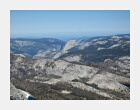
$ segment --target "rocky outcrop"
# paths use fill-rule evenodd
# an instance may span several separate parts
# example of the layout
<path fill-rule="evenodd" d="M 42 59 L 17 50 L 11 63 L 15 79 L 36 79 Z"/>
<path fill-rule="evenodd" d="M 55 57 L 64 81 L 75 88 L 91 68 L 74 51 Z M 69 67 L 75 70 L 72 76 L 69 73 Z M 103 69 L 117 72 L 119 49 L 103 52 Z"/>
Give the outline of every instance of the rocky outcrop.
<path fill-rule="evenodd" d="M 27 99 L 24 94 L 11 83 L 10 84 L 10 100 L 27 100 Z"/>
<path fill-rule="evenodd" d="M 129 88 L 123 85 L 124 84 L 130 84 L 130 79 L 125 77 L 121 76 L 106 72 L 102 72 L 102 73 L 94 75 L 95 76 L 91 78 L 87 83 L 91 84 L 95 84 L 98 85 L 99 88 L 108 89 L 114 90 L 118 92 L 124 93 L 125 94 L 129 93 Z"/>
<path fill-rule="evenodd" d="M 72 48 L 77 45 L 76 40 L 71 40 L 67 42 L 64 47 L 62 51 L 57 53 L 53 58 L 56 59 L 63 55 L 64 54 L 68 53 L 68 50 Z"/>
<path fill-rule="evenodd" d="M 69 82 L 72 86 L 85 90 L 89 91 L 94 92 L 105 97 L 109 97 L 112 98 L 112 95 L 110 95 L 106 92 L 99 89 L 103 89 L 115 91 L 121 94 L 127 94 L 128 96 L 130 89 L 124 84 L 130 84 L 130 78 L 125 75 L 126 76 L 122 76 L 123 74 L 118 75 L 114 73 L 108 72 L 108 68 L 114 70 L 112 71 L 117 71 L 118 67 L 116 66 L 112 66 L 114 65 L 114 61 L 109 59 L 106 59 L 103 63 L 103 65 L 106 65 L 106 70 L 102 71 L 100 70 L 101 68 L 86 66 L 87 65 L 76 64 L 62 60 L 56 60 L 56 61 L 52 59 L 28 59 L 23 57 L 12 55 L 11 56 L 11 77 L 17 77 L 19 78 L 29 80 L 27 81 L 39 82 L 48 84 L 53 85 L 57 84 L 59 82 Z M 130 58 L 126 57 L 123 57 L 118 60 L 123 60 L 123 61 Z M 95 87 L 91 85 L 98 85 L 96 86 Z M 74 81 L 75 79 L 76 81 L 76 82 Z"/>
<path fill-rule="evenodd" d="M 71 40 L 67 42 L 64 47 L 63 51 L 64 51 L 68 50 L 77 45 L 76 40 Z"/>
<path fill-rule="evenodd" d="M 11 78 L 15 78 L 20 79 L 23 81 L 33 82 L 42 86 L 42 84 L 49 85 L 49 88 L 53 86 L 57 88 L 57 84 L 60 86 L 58 90 L 54 91 L 60 92 L 64 95 L 69 94 L 69 95 L 73 94 L 73 88 L 77 88 L 82 92 L 86 93 L 88 92 L 92 94 L 94 93 L 97 95 L 105 97 L 111 99 L 129 99 L 130 97 L 130 45 L 129 38 L 118 36 L 111 36 L 107 37 L 97 38 L 92 38 L 84 40 L 77 42 L 75 40 L 71 40 L 67 42 L 63 49 L 58 46 L 55 49 L 53 44 L 51 50 L 40 50 L 34 55 L 34 59 L 25 57 L 19 54 L 15 55 L 11 54 L 10 65 Z M 17 89 L 11 84 L 11 92 L 12 95 L 11 99 L 24 99 L 25 92 Z M 16 41 L 21 47 L 28 46 L 28 42 L 24 42 L 24 43 Z M 56 40 L 49 40 L 49 42 L 53 42 Z M 61 84 L 58 83 L 63 83 L 63 88 Z M 59 51 L 55 52 L 57 48 Z M 32 42 L 31 45 L 35 45 Z M 64 85 L 68 84 L 67 87 Z M 24 93 L 24 95 L 20 95 Z"/>
<path fill-rule="evenodd" d="M 64 60 L 71 62 L 79 62 L 81 60 L 81 56 L 79 55 L 80 56 L 77 55 L 75 56 L 69 56 L 64 58 Z"/>
<path fill-rule="evenodd" d="M 37 59 L 40 58 L 50 58 L 54 57 L 54 54 L 55 56 L 57 52 L 55 50 L 54 52 L 49 50 L 45 51 L 40 51 L 35 55 L 32 57 Z"/>
<path fill-rule="evenodd" d="M 81 77 L 89 77 L 95 74 L 98 70 L 97 68 L 91 67 L 85 65 L 75 64 L 62 60 L 59 60 L 55 61 L 52 59 L 27 59 L 23 57 L 13 56 L 12 54 L 11 59 L 11 76 L 16 76 L 20 77 L 18 78 L 26 76 L 27 77 L 32 76 L 32 77 L 36 76 L 40 77 L 44 75 L 53 75 L 62 77 L 65 80 L 71 80 L 75 78 Z"/>
<path fill-rule="evenodd" d="M 69 52 L 67 51 L 63 51 L 59 52 L 52 58 L 56 59 L 63 55 L 64 54 Z"/>
<path fill-rule="evenodd" d="M 84 40 L 77 41 L 77 42 L 72 40 L 67 42 L 63 50 L 53 58 L 59 58 L 64 59 L 68 61 L 73 61 L 74 57 L 76 56 L 80 56 L 82 60 L 79 60 L 79 61 L 79 62 L 83 63 L 88 62 L 88 63 L 93 62 L 102 62 L 106 59 L 110 59 L 114 60 L 120 58 L 118 57 L 129 56 L 130 54 L 130 39 L 123 36 L 106 36 L 108 37 L 97 38 L 95 39 L 91 38 Z M 78 61 L 78 60 L 78 59 L 75 60 Z"/>

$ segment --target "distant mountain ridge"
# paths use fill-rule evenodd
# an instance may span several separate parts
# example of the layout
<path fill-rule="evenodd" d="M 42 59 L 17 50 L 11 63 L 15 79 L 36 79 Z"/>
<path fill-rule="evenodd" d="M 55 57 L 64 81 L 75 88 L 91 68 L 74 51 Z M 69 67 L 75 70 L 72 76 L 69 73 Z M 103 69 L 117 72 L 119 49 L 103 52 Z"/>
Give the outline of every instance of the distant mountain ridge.
<path fill-rule="evenodd" d="M 40 54 L 41 50 L 43 52 L 47 51 L 58 52 L 62 50 L 65 44 L 65 42 L 58 39 L 53 38 L 49 38 L 33 39 L 26 39 L 18 38 L 16 39 L 11 39 L 10 42 L 10 47 L 11 53 L 18 54 L 23 54 L 24 56 L 32 58 L 34 55 L 38 54 L 38 51 Z M 44 56 L 45 57 L 48 55 Z M 52 57 L 51 55 L 50 57 Z"/>
<path fill-rule="evenodd" d="M 85 39 L 81 39 L 76 41 L 77 43 L 78 44 L 70 48 L 66 51 L 61 52 L 61 54 L 58 53 L 60 56 L 55 58 L 65 59 L 66 60 L 70 58 L 71 60 L 73 56 L 74 60 L 76 55 L 76 58 L 79 58 L 80 56 L 80 61 L 83 62 L 102 62 L 106 59 L 108 59 L 108 58 L 113 60 L 118 58 L 122 56 L 129 56 L 130 54 L 130 34 L 122 34 L 118 36 L 117 35 L 113 36 L 96 37 Z M 66 43 L 69 44 L 70 41 Z M 59 55 L 55 55 L 56 56 L 58 56 Z M 68 45 L 67 46 L 68 48 Z"/>

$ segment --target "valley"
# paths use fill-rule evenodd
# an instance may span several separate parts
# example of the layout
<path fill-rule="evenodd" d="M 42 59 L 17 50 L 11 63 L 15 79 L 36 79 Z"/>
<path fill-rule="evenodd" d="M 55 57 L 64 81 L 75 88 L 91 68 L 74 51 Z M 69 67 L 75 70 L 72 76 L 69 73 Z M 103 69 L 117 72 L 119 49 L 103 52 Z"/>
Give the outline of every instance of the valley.
<path fill-rule="evenodd" d="M 16 88 L 14 91 L 16 91 L 19 89 L 28 92 L 33 97 L 37 100 L 130 100 L 130 34 L 121 34 L 119 35 L 103 36 L 87 38 L 83 38 L 75 40 L 70 40 L 66 42 L 56 39 L 49 38 L 37 39 L 11 39 L 10 44 L 10 77 L 11 87 Z M 9 95 L 15 100 L 26 100 L 25 96 L 20 92 L 11 92 L 14 90 L 12 88 Z"/>

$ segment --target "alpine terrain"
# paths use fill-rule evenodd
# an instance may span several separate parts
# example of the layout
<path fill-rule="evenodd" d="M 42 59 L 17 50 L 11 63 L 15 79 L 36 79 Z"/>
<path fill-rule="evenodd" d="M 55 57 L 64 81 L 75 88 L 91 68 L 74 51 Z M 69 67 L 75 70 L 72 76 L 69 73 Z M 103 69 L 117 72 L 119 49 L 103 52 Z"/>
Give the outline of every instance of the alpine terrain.
<path fill-rule="evenodd" d="M 130 34 L 117 34 L 119 35 L 103 36 L 86 38 L 80 38 L 76 40 L 72 39 L 66 42 L 62 41 L 58 39 L 51 38 L 33 39 L 11 39 L 10 44 L 10 97 L 11 100 L 73 100 L 130 100 Z"/>

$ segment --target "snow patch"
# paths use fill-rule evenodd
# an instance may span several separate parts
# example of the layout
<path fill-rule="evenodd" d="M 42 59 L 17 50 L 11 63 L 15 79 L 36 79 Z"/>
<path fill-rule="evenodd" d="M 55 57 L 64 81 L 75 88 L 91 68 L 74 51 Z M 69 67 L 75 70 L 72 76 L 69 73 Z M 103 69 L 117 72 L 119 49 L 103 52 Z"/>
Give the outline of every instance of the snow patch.
<path fill-rule="evenodd" d="M 70 94 L 71 92 L 72 91 L 62 90 L 61 93 L 66 94 Z"/>
<path fill-rule="evenodd" d="M 122 37 L 118 36 L 113 36 L 110 38 L 116 39 L 120 39 Z"/>
<path fill-rule="evenodd" d="M 106 48 L 104 48 L 99 48 L 96 50 L 102 50 Z"/>
<path fill-rule="evenodd" d="M 105 44 L 109 41 L 103 40 L 105 41 L 97 41 L 96 44 Z"/>
<path fill-rule="evenodd" d="M 108 48 L 110 49 L 120 46 L 122 44 L 115 44 L 111 46 Z"/>

